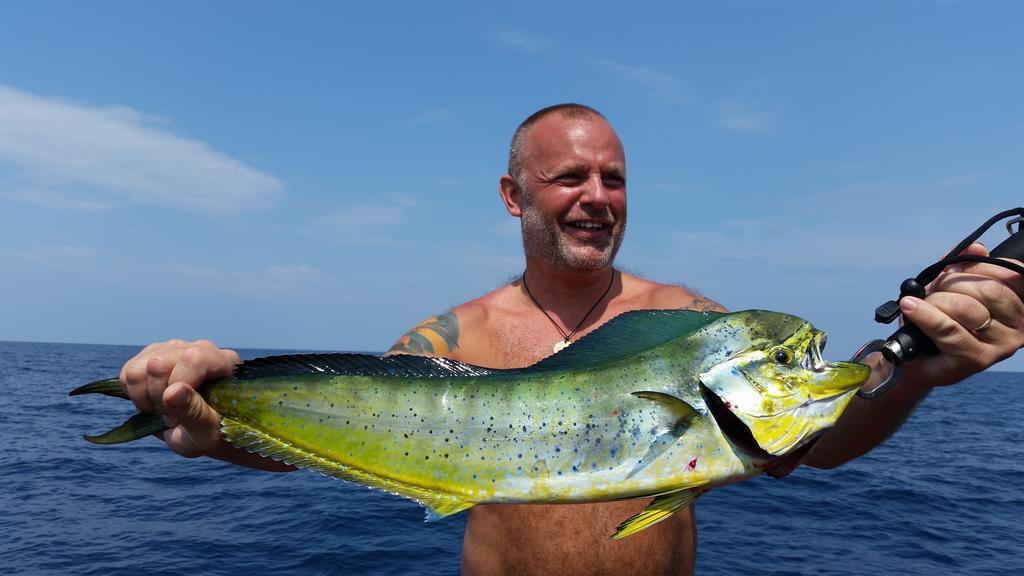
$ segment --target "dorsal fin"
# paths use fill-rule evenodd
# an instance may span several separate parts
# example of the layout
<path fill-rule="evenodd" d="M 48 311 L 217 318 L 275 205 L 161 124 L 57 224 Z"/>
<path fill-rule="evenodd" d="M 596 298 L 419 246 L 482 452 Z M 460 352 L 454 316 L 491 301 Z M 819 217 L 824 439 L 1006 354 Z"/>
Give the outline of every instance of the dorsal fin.
<path fill-rule="evenodd" d="M 713 311 L 705 312 L 673 309 L 669 310 L 639 310 L 622 313 L 561 351 L 538 362 L 530 369 L 557 370 L 584 365 L 594 365 L 651 349 L 692 333 L 725 314 Z"/>
<path fill-rule="evenodd" d="M 492 370 L 463 363 L 445 358 L 408 355 L 377 356 L 365 354 L 333 353 L 329 354 L 301 354 L 272 356 L 248 360 L 235 367 L 235 378 L 240 380 L 308 374 L 324 374 L 409 377 L 426 377 L 480 376 L 490 374 Z"/>
<path fill-rule="evenodd" d="M 691 333 L 723 315 L 719 312 L 699 312 L 687 310 L 642 310 L 626 312 L 614 318 L 560 352 L 538 362 L 528 369 L 557 370 L 583 365 L 593 365 L 650 349 Z M 503 371 L 467 364 L 446 358 L 405 355 L 377 356 L 365 354 L 337 353 L 269 356 L 246 361 L 235 367 L 236 379 L 249 379 L 306 374 L 325 374 L 408 377 L 481 376 Z"/>

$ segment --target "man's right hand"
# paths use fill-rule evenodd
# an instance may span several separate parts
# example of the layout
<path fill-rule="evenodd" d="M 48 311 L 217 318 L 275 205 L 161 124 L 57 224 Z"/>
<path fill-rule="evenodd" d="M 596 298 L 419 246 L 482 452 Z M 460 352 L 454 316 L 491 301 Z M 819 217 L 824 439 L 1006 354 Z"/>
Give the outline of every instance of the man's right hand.
<path fill-rule="evenodd" d="M 231 455 L 233 451 L 223 440 L 219 429 L 220 417 L 195 390 L 207 380 L 230 377 L 234 366 L 240 362 L 238 354 L 231 350 L 221 349 L 208 340 L 189 342 L 182 340 L 171 340 L 166 342 L 150 344 L 125 364 L 120 373 L 120 382 L 140 412 L 161 414 L 170 428 L 160 434 L 171 450 L 185 457 L 210 456 L 235 460 Z"/>
<path fill-rule="evenodd" d="M 188 342 L 181 339 L 148 345 L 121 368 L 120 381 L 139 411 L 161 414 L 170 428 L 159 434 L 171 450 L 185 457 L 208 456 L 249 467 L 272 471 L 292 471 L 295 467 L 232 446 L 225 442 L 220 431 L 220 415 L 208 405 L 196 389 L 206 381 L 231 377 L 234 366 L 241 362 L 238 354 L 232 350 L 219 348 L 207 339 Z"/>

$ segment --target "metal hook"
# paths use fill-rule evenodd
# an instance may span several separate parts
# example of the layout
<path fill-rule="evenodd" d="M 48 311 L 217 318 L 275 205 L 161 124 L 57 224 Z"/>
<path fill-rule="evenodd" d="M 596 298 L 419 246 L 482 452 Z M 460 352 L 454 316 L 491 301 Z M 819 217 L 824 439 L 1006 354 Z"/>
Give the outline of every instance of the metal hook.
<path fill-rule="evenodd" d="M 872 390 L 868 391 L 858 390 L 857 396 L 869 400 L 876 398 L 889 391 L 899 383 L 902 371 L 900 364 L 889 362 L 891 366 L 891 371 L 881 383 Z M 866 343 L 849 361 L 861 363 L 870 355 L 877 352 L 882 354 L 888 341 L 877 339 Z"/>
<path fill-rule="evenodd" d="M 1006 222 L 1006 228 L 1010 235 L 1012 235 L 1018 232 L 1021 230 L 1021 226 L 1024 226 L 1023 221 L 1024 223 L 1024 216 L 1018 216 Z M 1017 232 L 1013 231 L 1013 224 L 1018 224 L 1018 228 Z"/>

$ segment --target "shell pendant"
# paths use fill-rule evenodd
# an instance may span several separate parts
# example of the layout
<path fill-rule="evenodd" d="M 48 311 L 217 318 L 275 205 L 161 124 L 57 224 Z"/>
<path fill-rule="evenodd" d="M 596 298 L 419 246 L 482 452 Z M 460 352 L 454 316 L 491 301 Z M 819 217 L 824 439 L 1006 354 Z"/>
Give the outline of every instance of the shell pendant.
<path fill-rule="evenodd" d="M 556 353 L 568 347 L 572 343 L 567 340 L 563 339 L 556 342 L 553 347 L 553 352 Z"/>

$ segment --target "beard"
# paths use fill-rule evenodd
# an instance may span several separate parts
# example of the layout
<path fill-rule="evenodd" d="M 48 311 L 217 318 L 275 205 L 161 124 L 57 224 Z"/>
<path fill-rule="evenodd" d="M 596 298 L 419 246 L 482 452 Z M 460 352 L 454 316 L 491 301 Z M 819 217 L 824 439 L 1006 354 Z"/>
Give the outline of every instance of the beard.
<path fill-rule="evenodd" d="M 562 270 L 596 270 L 611 266 L 623 240 L 626 224 L 625 214 L 614 222 L 610 236 L 586 243 L 582 243 L 564 233 L 558 221 L 549 219 L 528 200 L 522 204 L 521 225 L 525 256 L 540 258 Z"/>

